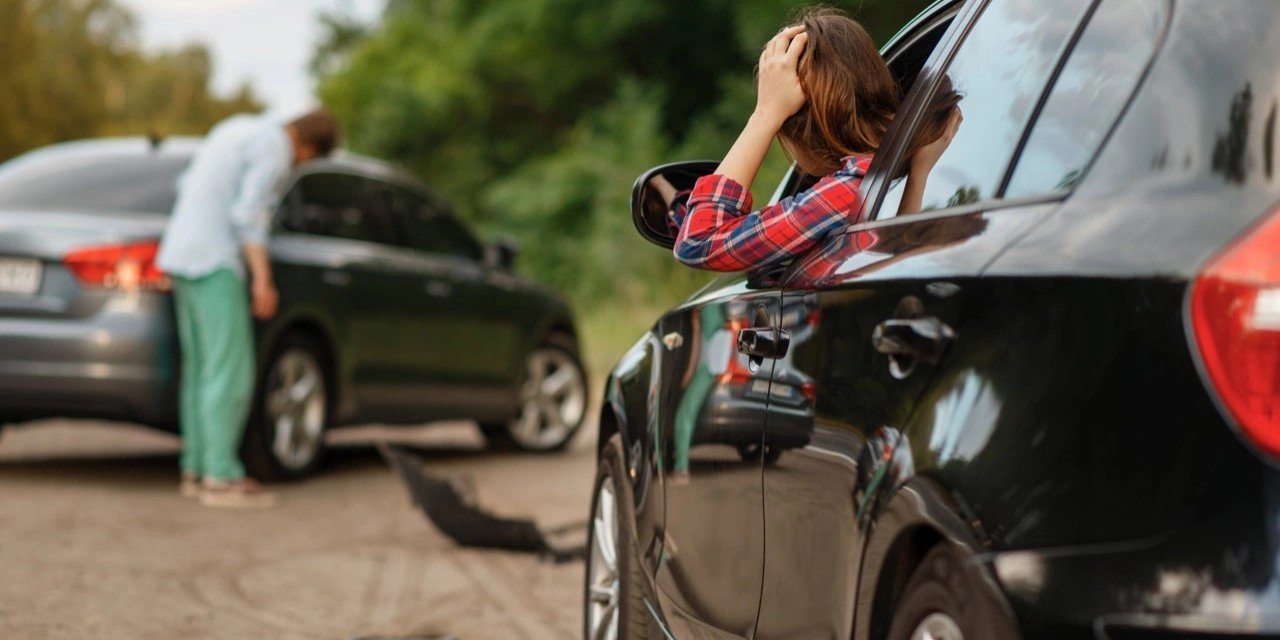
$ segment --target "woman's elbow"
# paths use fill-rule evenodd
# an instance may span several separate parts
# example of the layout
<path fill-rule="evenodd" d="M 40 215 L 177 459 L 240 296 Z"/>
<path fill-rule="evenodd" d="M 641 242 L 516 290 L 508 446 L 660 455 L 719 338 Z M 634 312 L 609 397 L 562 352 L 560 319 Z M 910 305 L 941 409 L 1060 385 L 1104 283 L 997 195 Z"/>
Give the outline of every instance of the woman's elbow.
<path fill-rule="evenodd" d="M 674 257 L 682 264 L 689 267 L 702 270 L 721 272 L 733 272 L 742 270 L 746 267 L 737 264 L 735 260 L 729 260 L 726 256 L 704 250 L 701 246 L 689 243 L 677 243 L 673 250 Z"/>

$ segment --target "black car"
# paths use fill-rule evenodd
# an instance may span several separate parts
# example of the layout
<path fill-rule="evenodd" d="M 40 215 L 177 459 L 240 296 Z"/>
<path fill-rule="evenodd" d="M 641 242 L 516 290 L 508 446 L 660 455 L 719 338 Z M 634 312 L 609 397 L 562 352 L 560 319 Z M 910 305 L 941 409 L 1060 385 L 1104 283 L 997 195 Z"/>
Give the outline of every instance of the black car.
<path fill-rule="evenodd" d="M 308 163 L 293 173 L 276 216 L 270 250 L 280 301 L 278 315 L 256 325 L 257 391 L 241 453 L 250 472 L 261 479 L 289 479 L 307 474 L 321 462 L 327 428 L 364 423 L 416 424 L 440 419 L 475 419 L 490 439 L 525 450 L 550 451 L 565 447 L 584 421 L 587 389 L 570 308 L 556 293 L 513 274 L 514 249 L 504 244 L 483 246 L 432 190 L 388 164 L 344 153 L 333 159 Z M 37 418 L 69 417 L 123 420 L 169 429 L 177 428 L 178 351 L 169 282 L 153 263 L 158 243 L 174 201 L 177 178 L 189 163 L 199 140 L 121 139 L 74 142 L 37 150 L 0 165 L 0 425 Z"/>
<path fill-rule="evenodd" d="M 1245 635 L 1280 637 L 1280 148 L 1280 3 L 1251 0 L 942 0 L 913 21 L 882 50 L 903 87 L 906 101 L 862 185 L 869 221 L 849 226 L 792 263 L 722 277 L 661 318 L 612 371 L 603 405 L 585 610 L 590 638 L 1224 638 Z M 962 94 L 963 125 L 930 178 L 923 212 L 898 216 L 904 145 L 936 89 L 950 81 Z M 717 422 L 701 406 L 736 382 L 734 374 L 698 378 L 710 350 L 693 319 L 747 317 L 732 341 L 748 364 L 757 409 Z M 715 163 L 683 163 L 656 168 L 637 181 L 632 212 L 644 237 L 668 247 L 673 243 L 652 176 L 684 189 Z M 807 381 L 808 438 L 772 438 L 806 414 L 768 392 L 781 378 Z M 779 198 L 804 190 L 814 179 L 792 170 L 778 190 Z M 740 440 L 755 432 L 763 456 L 741 456 Z"/>

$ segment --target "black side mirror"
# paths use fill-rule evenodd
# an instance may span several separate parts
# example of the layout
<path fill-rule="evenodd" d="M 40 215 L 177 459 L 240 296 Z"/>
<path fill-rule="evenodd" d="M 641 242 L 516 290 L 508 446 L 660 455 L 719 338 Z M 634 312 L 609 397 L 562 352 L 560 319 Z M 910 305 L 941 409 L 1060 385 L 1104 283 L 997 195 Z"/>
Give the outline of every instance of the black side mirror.
<path fill-rule="evenodd" d="M 506 240 L 498 240 L 485 247 L 484 263 L 491 268 L 509 272 L 514 270 L 516 258 L 519 252 L 518 246 L 513 242 Z"/>
<path fill-rule="evenodd" d="M 640 175 L 633 188 L 631 206 L 633 221 L 639 234 L 648 241 L 668 249 L 674 247 L 677 232 L 670 228 L 668 215 L 672 207 L 681 198 L 685 198 L 699 178 L 714 173 L 719 163 L 715 161 L 687 161 L 658 166 Z"/>

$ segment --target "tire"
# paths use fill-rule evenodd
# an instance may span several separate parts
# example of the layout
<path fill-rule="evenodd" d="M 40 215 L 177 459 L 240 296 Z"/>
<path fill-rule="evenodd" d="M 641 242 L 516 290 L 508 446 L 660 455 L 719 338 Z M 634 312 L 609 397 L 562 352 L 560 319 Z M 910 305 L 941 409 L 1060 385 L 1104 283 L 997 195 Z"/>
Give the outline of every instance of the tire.
<path fill-rule="evenodd" d="M 941 640 L 1013 640 L 1019 636 L 1006 608 L 999 603 L 991 585 L 983 579 L 979 566 L 957 546 L 943 542 L 930 550 L 912 574 L 892 619 L 889 636 L 890 640 L 914 640 L 931 637 Z"/>
<path fill-rule="evenodd" d="M 620 437 L 615 434 L 601 451 L 593 492 L 584 593 L 584 638 L 591 640 L 599 638 L 613 638 L 627 640 L 644 640 L 660 638 L 644 601 L 643 576 L 636 543 L 632 491 L 628 482 Z M 613 567 L 606 561 L 612 537 Z M 612 631 L 599 629 L 601 624 L 615 626 Z"/>
<path fill-rule="evenodd" d="M 310 475 L 321 465 L 326 449 L 324 437 L 331 423 L 330 373 L 322 347 L 316 340 L 306 334 L 294 332 L 287 334 L 273 347 L 255 393 L 251 415 L 241 446 L 241 455 L 249 474 L 263 483 L 296 480 Z M 283 388 L 287 385 L 296 389 L 287 395 Z"/>
<path fill-rule="evenodd" d="M 586 373 L 581 363 L 576 342 L 568 335 L 553 332 L 538 346 L 526 355 L 526 371 L 520 394 L 521 405 L 517 417 L 503 423 L 481 423 L 480 428 L 491 448 L 543 453 L 561 451 L 569 444 L 580 429 L 586 418 L 589 395 Z"/>

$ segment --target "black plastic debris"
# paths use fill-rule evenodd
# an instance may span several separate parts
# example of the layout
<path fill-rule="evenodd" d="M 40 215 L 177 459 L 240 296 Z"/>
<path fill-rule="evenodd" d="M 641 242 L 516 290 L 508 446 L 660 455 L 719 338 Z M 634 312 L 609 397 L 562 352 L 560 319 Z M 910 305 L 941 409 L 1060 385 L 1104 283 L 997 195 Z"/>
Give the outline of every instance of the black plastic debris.
<path fill-rule="evenodd" d="M 533 520 L 501 517 L 487 512 L 478 506 L 475 499 L 456 480 L 437 476 L 426 471 L 421 460 L 415 456 L 379 442 L 378 448 L 383 457 L 398 474 L 408 489 L 412 500 L 438 529 L 461 546 L 534 553 L 558 563 L 585 558 L 585 544 L 560 545 L 556 539 L 585 529 L 585 523 L 578 523 L 542 531 Z"/>

